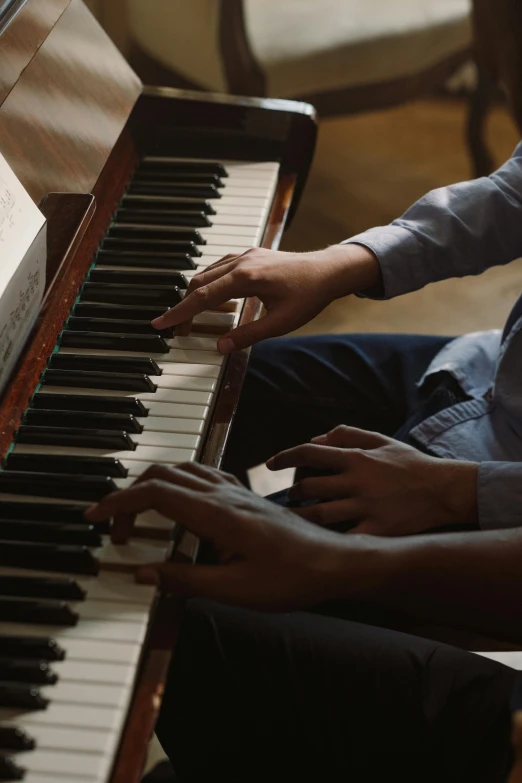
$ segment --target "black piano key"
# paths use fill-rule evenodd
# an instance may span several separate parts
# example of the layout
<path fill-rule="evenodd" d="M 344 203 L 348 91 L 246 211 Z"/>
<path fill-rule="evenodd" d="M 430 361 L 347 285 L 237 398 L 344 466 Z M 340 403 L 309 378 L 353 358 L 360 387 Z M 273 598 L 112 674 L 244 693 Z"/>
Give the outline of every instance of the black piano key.
<path fill-rule="evenodd" d="M 173 286 L 185 290 L 188 286 L 188 279 L 180 272 L 150 272 L 122 270 L 115 270 L 101 269 L 95 267 L 90 273 L 89 278 L 90 282 L 125 284 L 125 285 L 166 286 Z"/>
<path fill-rule="evenodd" d="M 41 710 L 46 709 L 48 702 L 41 694 L 39 688 L 31 684 L 21 684 L 5 682 L 0 681 L 0 706 L 6 708 L 20 708 L 32 710 Z M 8 780 L 10 778 L 3 778 Z"/>
<path fill-rule="evenodd" d="M 113 304 L 80 302 L 74 308 L 73 315 L 80 317 L 89 317 L 128 320 L 137 320 L 150 322 L 166 312 L 164 307 L 150 306 L 141 306 L 137 307 L 126 304 Z"/>
<path fill-rule="evenodd" d="M 158 269 L 167 269 L 183 271 L 197 269 L 197 264 L 189 254 L 185 253 L 165 253 L 140 251 L 100 250 L 96 257 L 96 263 L 102 265 L 144 268 L 148 267 Z"/>
<path fill-rule="evenodd" d="M 120 208 L 125 208 L 155 211 L 157 209 L 195 210 L 200 211 L 207 215 L 212 215 L 216 214 L 212 202 L 204 199 L 162 196 L 140 195 L 125 195 L 120 204 Z"/>
<path fill-rule="evenodd" d="M 49 369 L 88 371 L 104 371 L 124 373 L 137 373 L 141 375 L 156 376 L 162 375 L 162 371 L 155 360 L 145 357 L 90 356 L 83 354 L 62 354 L 54 353 L 51 358 L 48 365 Z M 111 308 L 107 307 L 108 314 L 107 318 L 112 320 Z M 143 321 L 150 325 L 149 318 Z M 103 312 L 100 310 L 100 317 Z"/>
<path fill-rule="evenodd" d="M 65 387 L 105 390 L 127 391 L 137 393 L 156 392 L 156 386 L 147 375 L 136 373 L 128 373 L 124 374 L 104 372 L 56 370 L 45 370 L 41 383 L 44 390 L 46 385 Z"/>
<path fill-rule="evenodd" d="M 40 391 L 32 398 L 31 406 L 35 408 L 83 411 L 93 411 L 123 413 L 129 413 L 140 417 L 148 415 L 148 410 L 142 401 L 131 397 L 108 397 L 95 395 L 91 396 L 85 395 L 50 394 Z"/>
<path fill-rule="evenodd" d="M 46 661 L 30 660 L 27 661 L 11 659 L 0 657 L 0 681 L 7 682 L 29 683 L 35 685 L 55 685 L 59 678 Z M 0 736 L 0 749 L 6 749 L 2 745 Z"/>
<path fill-rule="evenodd" d="M 37 521 L 76 524 L 87 524 L 84 515 L 85 507 L 76 505 L 47 503 L 43 504 L 26 502 L 8 501 L 0 501 L 0 517 L 6 519 L 19 519 L 29 521 Z"/>
<path fill-rule="evenodd" d="M 179 289 L 175 287 L 165 286 L 148 287 L 86 282 L 83 287 L 81 294 L 81 301 L 88 302 L 101 302 L 109 304 L 144 305 L 161 307 L 165 308 L 172 307 L 181 302 L 183 298 Z"/>
<path fill-rule="evenodd" d="M 0 649 L 3 656 L 19 659 L 39 659 L 47 661 L 62 661 L 66 658 L 66 653 L 53 638 L 47 637 L 4 635 L 0 635 Z"/>
<path fill-rule="evenodd" d="M 103 240 L 100 250 L 117 250 L 132 256 L 136 252 L 148 253 L 150 260 L 150 265 L 153 266 L 155 254 L 160 254 L 162 255 L 172 253 L 183 254 L 187 254 L 192 257 L 197 258 L 202 256 L 200 249 L 194 242 L 181 240 L 175 240 L 155 239 L 151 238 L 145 239 L 139 239 L 116 237 L 107 237 Z"/>
<path fill-rule="evenodd" d="M 142 352 L 150 355 L 168 353 L 170 349 L 168 345 L 160 335 L 126 335 L 84 332 L 77 332 L 66 330 L 62 334 L 60 340 L 60 346 L 69 348 L 109 350 L 125 352 Z"/>
<path fill-rule="evenodd" d="M 98 332 L 108 334 L 124 334 L 151 335 L 160 336 L 166 338 L 172 338 L 175 332 L 174 328 L 158 330 L 151 325 L 150 321 L 105 319 L 103 318 L 88 318 L 71 316 L 67 323 L 67 331 Z M 98 370 L 101 367 L 91 367 L 90 369 Z"/>
<path fill-rule="evenodd" d="M 166 169 L 153 169 L 145 167 L 139 167 L 132 178 L 132 183 L 147 182 L 155 182 L 167 183 L 173 185 L 182 185 L 186 184 L 207 186 L 212 185 L 218 188 L 224 187 L 224 183 L 218 175 L 214 173 L 198 172 L 178 172 L 174 170 Z"/>
<path fill-rule="evenodd" d="M 0 622 L 24 623 L 70 627 L 77 625 L 79 618 L 78 614 L 72 611 L 65 602 L 51 601 L 45 601 L 37 599 L 5 598 L 0 596 Z M 0 680 L 4 679 L 0 675 Z"/>
<path fill-rule="evenodd" d="M 183 241 L 192 242 L 199 245 L 203 245 L 207 243 L 196 228 L 184 227 L 177 227 L 151 226 L 135 224 L 120 224 L 114 223 L 107 232 L 107 238 L 112 238 L 128 240 L 144 240 Z"/>
<path fill-rule="evenodd" d="M 118 488 L 111 478 L 104 476 L 72 476 L 64 474 L 56 474 L 36 472 L 18 472 L 1 470 L 0 475 L 0 492 L 25 496 L 58 498 L 68 500 L 77 500 L 97 502 L 111 492 L 115 492 Z M 1 565 L 10 565 L 9 561 L 3 562 L 0 555 Z"/>
<path fill-rule="evenodd" d="M 213 225 L 207 215 L 203 211 L 189 210 L 178 210 L 158 209 L 154 211 L 150 210 L 142 209 L 120 208 L 115 215 L 115 220 L 121 224 L 131 223 L 167 226 L 190 226 L 198 228 L 210 227 Z"/>
<path fill-rule="evenodd" d="M 21 425 L 17 431 L 16 440 L 18 444 L 24 444 L 101 449 L 106 449 L 112 451 L 120 451 L 135 450 L 136 446 L 129 435 L 123 431 L 102 430 L 60 427 Z"/>
<path fill-rule="evenodd" d="M 175 160 L 152 156 L 145 156 L 140 163 L 138 167 L 139 171 L 147 170 L 154 171 L 165 171 L 195 173 L 210 174 L 215 174 L 220 177 L 229 177 L 224 165 L 220 162 L 197 160 Z"/>
<path fill-rule="evenodd" d="M 145 179 L 131 183 L 127 192 L 132 195 L 159 195 L 175 197 L 183 197 L 203 199 L 217 199 L 222 197 L 217 186 L 212 184 L 204 184 L 187 182 L 177 183 L 160 182 L 152 180 Z"/>
<path fill-rule="evenodd" d="M 15 520 L 8 520 L 0 519 L 0 539 L 14 541 L 28 541 L 46 543 L 55 543 L 96 547 L 100 547 L 102 543 L 101 535 L 95 527 L 85 524 L 75 525 Z M 9 469 L 6 465 L 5 469 Z"/>
<path fill-rule="evenodd" d="M 71 427 L 77 429 L 113 430 L 139 434 L 143 432 L 143 427 L 133 415 L 95 412 L 81 412 L 57 410 L 30 409 L 23 415 L 22 424 L 33 426 L 58 427 Z"/>
<path fill-rule="evenodd" d="M 0 727 L 0 751 L 26 751 L 33 750 L 36 746 L 36 741 L 22 729 L 15 727 Z"/>
<path fill-rule="evenodd" d="M 84 475 L 103 476 L 115 478 L 124 478 L 128 477 L 128 471 L 118 459 L 104 457 L 91 457 L 61 456 L 53 455 L 51 460 L 44 460 L 41 455 L 13 453 L 5 460 L 4 469 L 8 471 L 39 472 L 47 472 L 74 475 Z M 87 543 L 86 540 L 80 543 Z M 74 534 L 70 530 L 70 535 Z"/>
<path fill-rule="evenodd" d="M 100 250 L 116 250 L 130 254 L 137 252 L 144 252 L 148 253 L 151 259 L 151 265 L 156 253 L 161 254 L 187 254 L 194 258 L 202 257 L 202 252 L 196 243 L 192 240 L 176 239 L 175 237 L 166 239 L 154 238 L 153 236 L 142 238 L 127 236 L 106 236 L 101 243 Z"/>
<path fill-rule="evenodd" d="M 0 756 L 0 781 L 17 781 L 22 780 L 25 776 L 25 770 L 21 767 L 11 758 L 7 756 Z M 10 706 L 26 706 L 24 705 L 7 705 Z M 35 708 L 40 710 L 40 707 Z"/>
<path fill-rule="evenodd" d="M 99 571 L 99 564 L 89 548 L 77 546 L 56 545 L 37 543 L 2 541 L 0 538 L 0 565 L 18 568 L 36 570 L 45 566 L 46 570 L 52 572 L 97 575 Z"/>
<path fill-rule="evenodd" d="M 0 576 L 0 595 L 12 597 L 33 597 L 66 601 L 85 601 L 86 593 L 74 579 L 69 578 L 21 576 Z M 0 642 L 0 653 L 2 653 L 1 640 Z"/>

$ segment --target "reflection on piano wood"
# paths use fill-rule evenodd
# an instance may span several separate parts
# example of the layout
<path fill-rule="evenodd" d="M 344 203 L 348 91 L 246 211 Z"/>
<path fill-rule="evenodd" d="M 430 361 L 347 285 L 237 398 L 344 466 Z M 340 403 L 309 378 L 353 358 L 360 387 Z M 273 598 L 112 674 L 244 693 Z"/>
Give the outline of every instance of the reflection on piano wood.
<path fill-rule="evenodd" d="M 150 464 L 196 460 L 219 467 L 244 376 L 249 352 L 243 351 L 226 360 L 216 350 L 217 335 L 260 315 L 257 301 L 237 302 L 199 317 L 187 339 L 153 331 L 150 320 L 181 299 L 191 276 L 229 252 L 240 253 L 252 246 L 276 247 L 304 183 L 314 147 L 315 131 L 312 108 L 283 101 L 261 101 L 143 88 L 79 0 L 28 0 L 0 37 L 0 150 L 49 219 L 48 289 L 41 315 L 0 407 L 0 709 L 0 780 L 24 779 L 29 783 L 138 783 L 182 613 L 180 603 L 134 583 L 132 573 L 138 564 L 167 557 L 194 559 L 198 542 L 155 513 L 142 514 L 134 541 L 127 547 L 112 547 L 105 528 L 90 528 L 83 519 L 84 506 L 115 489 L 127 486 Z"/>

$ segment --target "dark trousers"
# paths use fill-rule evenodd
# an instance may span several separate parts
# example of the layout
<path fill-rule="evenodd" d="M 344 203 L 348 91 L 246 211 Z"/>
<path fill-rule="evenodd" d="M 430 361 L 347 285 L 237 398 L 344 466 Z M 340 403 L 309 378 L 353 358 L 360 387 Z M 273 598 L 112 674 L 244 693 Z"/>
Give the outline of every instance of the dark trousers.
<path fill-rule="evenodd" d="M 187 610 L 156 733 L 181 781 L 203 783 L 214 780 L 230 783 L 309 783 L 346 781 L 380 783 L 385 780 L 421 783 L 504 783 L 511 762 L 509 698 L 518 673 L 496 663 L 439 643 L 341 619 L 308 613 L 268 615 L 192 600 Z"/>
<path fill-rule="evenodd" d="M 327 335 L 268 340 L 254 347 L 225 459 L 225 469 L 245 480 L 246 470 L 265 461 L 279 451 L 304 443 L 340 424 L 358 427 L 407 440 L 407 432 L 418 422 L 455 401 L 456 388 L 435 389 L 430 395 L 420 393 L 416 385 L 431 361 L 450 339 L 445 337 L 406 335 Z"/>
<path fill-rule="evenodd" d="M 427 783 L 502 783 L 509 767 L 509 698 L 517 673 L 498 664 L 442 644 L 386 629 L 386 617 L 357 622 L 365 613 L 340 605 L 318 611 L 271 616 L 194 600 L 188 605 L 156 732 L 182 781 L 270 782 L 347 781 L 371 783 L 386 779 Z M 457 390 L 447 387 L 422 397 L 414 385 L 447 338 L 391 336 L 332 336 L 269 341 L 255 348 L 227 456 L 227 469 L 240 474 L 282 449 L 301 443 L 342 423 L 406 437 L 413 423 L 452 402 Z"/>

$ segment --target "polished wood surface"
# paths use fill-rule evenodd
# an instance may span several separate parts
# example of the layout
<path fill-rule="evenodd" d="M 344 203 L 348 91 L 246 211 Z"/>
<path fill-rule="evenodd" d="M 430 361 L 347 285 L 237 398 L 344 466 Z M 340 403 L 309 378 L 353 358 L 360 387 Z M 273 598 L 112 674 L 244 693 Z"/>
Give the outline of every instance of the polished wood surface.
<path fill-rule="evenodd" d="M 72 0 L 28 0 L 18 12 L 6 28 L 2 35 L 0 51 L 0 105 L 4 101 L 19 79 L 69 4 Z"/>
<path fill-rule="evenodd" d="M 4 57 L 4 37 L 10 37 L 12 28 L 17 32 L 10 50 L 26 59 L 24 52 L 27 40 L 38 49 L 0 107 L 0 150 L 37 204 L 49 192 L 91 192 L 141 92 L 141 83 L 113 44 L 80 0 L 29 0 L 4 33 L 0 49 Z M 49 33 L 52 18 L 62 11 Z M 23 16 L 26 8 L 29 15 L 27 25 Z M 50 8 L 46 17 L 39 9 Z"/>

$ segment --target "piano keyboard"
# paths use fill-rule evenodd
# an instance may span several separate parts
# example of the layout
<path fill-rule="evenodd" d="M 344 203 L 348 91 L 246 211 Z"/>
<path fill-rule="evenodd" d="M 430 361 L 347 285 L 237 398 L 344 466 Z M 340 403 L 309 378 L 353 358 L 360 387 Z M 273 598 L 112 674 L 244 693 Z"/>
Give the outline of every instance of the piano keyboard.
<path fill-rule="evenodd" d="M 228 253 L 240 253 L 261 243 L 277 182 L 280 164 L 146 157 L 140 163 L 102 243 L 89 274 L 0 472 L 0 781 L 23 780 L 27 783 L 108 783 L 126 717 L 156 590 L 135 584 L 132 573 L 138 565 L 171 556 L 176 525 L 152 511 L 138 516 L 135 541 L 123 547 L 110 544 L 107 527 L 92 528 L 83 518 L 84 507 L 113 491 L 128 486 L 153 463 L 173 464 L 197 460 L 226 359 L 216 351 L 217 338 L 238 323 L 243 303 L 236 300 L 220 311 L 197 316 L 191 336 L 177 339 L 169 330 L 158 335 L 149 322 L 181 299 L 191 276 Z"/>

